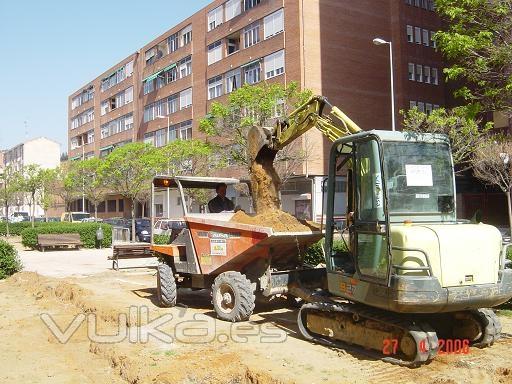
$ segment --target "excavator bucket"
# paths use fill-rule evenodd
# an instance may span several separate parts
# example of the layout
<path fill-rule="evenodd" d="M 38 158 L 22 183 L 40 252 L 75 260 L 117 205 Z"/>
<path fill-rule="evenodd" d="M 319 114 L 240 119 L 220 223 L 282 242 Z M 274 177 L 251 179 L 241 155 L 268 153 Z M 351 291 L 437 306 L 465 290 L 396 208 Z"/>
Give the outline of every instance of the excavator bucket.
<path fill-rule="evenodd" d="M 268 163 L 272 164 L 275 158 L 278 151 L 271 147 L 272 128 L 253 126 L 249 131 L 247 141 L 247 153 L 249 157 L 251 162 L 254 162 L 262 164 L 264 163 Z"/>

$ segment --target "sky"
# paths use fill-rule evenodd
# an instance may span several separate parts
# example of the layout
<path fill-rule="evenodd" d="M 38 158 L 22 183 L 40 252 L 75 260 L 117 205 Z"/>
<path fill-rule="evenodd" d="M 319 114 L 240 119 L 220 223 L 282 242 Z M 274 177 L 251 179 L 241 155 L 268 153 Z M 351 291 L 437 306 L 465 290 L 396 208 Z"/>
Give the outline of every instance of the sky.
<path fill-rule="evenodd" d="M 60 143 L 62 152 L 67 152 L 67 118 L 68 96 L 112 66 L 172 27 L 208 4 L 212 0 L 163 0 L 141 1 L 127 0 L 119 2 L 111 2 L 107 0 L 84 0 L 80 1 L 60 0 L 0 0 L 0 149 L 7 149 L 30 138 L 45 136 Z"/>

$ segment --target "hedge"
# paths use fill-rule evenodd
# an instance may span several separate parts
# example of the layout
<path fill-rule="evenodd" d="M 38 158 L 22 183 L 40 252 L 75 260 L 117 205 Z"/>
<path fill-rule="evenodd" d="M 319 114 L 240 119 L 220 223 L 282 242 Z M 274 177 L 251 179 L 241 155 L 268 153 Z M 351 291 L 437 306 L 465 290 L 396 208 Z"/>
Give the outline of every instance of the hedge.
<path fill-rule="evenodd" d="M 29 222 L 20 222 L 16 223 L 9 223 L 9 231 L 11 236 L 20 236 L 22 231 L 27 228 L 31 228 L 31 223 Z M 7 229 L 6 222 L 0 222 L 0 236 L 6 236 L 7 232 Z M 46 224 L 47 223 L 36 222 L 34 226 L 38 226 L 42 224 Z"/>
<path fill-rule="evenodd" d="M 112 242 L 112 229 L 110 225 L 101 223 L 42 223 L 34 228 L 26 228 L 21 232 L 22 240 L 22 244 L 26 247 L 33 248 L 33 249 L 37 247 L 37 234 L 52 234 L 75 233 L 79 233 L 84 248 L 93 248 L 97 247 L 96 232 L 99 227 L 103 228 L 104 237 L 102 243 L 102 247 L 110 247 Z"/>
<path fill-rule="evenodd" d="M 5 241 L 0 240 L 0 279 L 4 279 L 21 270 L 22 269 L 22 265 L 17 253 L 13 246 Z"/>
<path fill-rule="evenodd" d="M 169 235 L 161 234 L 155 234 L 153 238 L 153 240 L 154 244 L 163 245 L 168 244 L 169 242 L 170 237 Z"/>

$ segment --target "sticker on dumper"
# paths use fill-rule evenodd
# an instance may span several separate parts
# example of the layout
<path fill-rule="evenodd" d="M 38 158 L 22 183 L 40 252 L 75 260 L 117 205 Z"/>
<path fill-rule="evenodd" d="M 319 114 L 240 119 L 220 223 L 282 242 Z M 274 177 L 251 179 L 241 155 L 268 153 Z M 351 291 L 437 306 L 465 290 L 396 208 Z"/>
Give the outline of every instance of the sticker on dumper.
<path fill-rule="evenodd" d="M 426 165 L 414 164 L 405 164 L 406 172 L 406 178 L 407 186 L 433 186 L 432 167 L 430 164 Z"/>
<path fill-rule="evenodd" d="M 210 239 L 210 254 L 213 256 L 226 256 L 227 254 L 227 243 L 226 239 Z"/>

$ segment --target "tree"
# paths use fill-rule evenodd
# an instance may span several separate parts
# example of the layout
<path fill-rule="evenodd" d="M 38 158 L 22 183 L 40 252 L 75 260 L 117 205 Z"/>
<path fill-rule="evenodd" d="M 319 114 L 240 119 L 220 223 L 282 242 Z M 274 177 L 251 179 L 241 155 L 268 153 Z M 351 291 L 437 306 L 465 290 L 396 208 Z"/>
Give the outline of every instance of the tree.
<path fill-rule="evenodd" d="M 97 216 L 97 207 L 105 198 L 106 193 L 105 184 L 105 175 L 100 171 L 102 162 L 99 158 L 91 158 L 89 159 L 75 162 L 73 168 L 73 173 L 72 177 L 78 182 L 81 180 L 83 193 L 87 199 L 94 207 L 95 218 Z"/>
<path fill-rule="evenodd" d="M 21 180 L 19 172 L 14 171 L 11 166 L 7 166 L 0 175 L 0 201 L 1 205 L 5 208 L 6 228 L 6 235 L 9 236 L 9 209 L 11 205 L 15 204 L 17 194 L 19 193 L 21 186 Z"/>
<path fill-rule="evenodd" d="M 55 192 L 57 185 L 57 169 L 40 169 L 41 184 L 41 188 L 39 192 L 39 201 L 42 208 L 44 212 L 45 217 L 45 221 L 48 221 L 48 217 L 47 212 L 50 207 L 54 204 L 55 196 Z"/>
<path fill-rule="evenodd" d="M 245 85 L 229 94 L 226 104 L 213 101 L 208 115 L 201 120 L 199 129 L 210 138 L 214 138 L 219 150 L 220 155 L 224 161 L 232 165 L 242 166 L 249 169 L 250 161 L 247 155 L 247 137 L 249 129 L 253 126 L 273 126 L 276 118 L 283 119 L 294 109 L 308 100 L 312 94 L 309 90 L 301 91 L 296 83 L 292 82 L 287 87 L 280 84 Z M 276 158 L 276 163 L 299 158 L 304 159 L 304 154 L 297 150 L 289 149 L 280 153 Z"/>
<path fill-rule="evenodd" d="M 476 119 L 472 116 L 471 109 L 467 107 L 458 107 L 451 110 L 442 108 L 434 110 L 429 116 L 415 108 L 401 113 L 404 115 L 403 130 L 407 131 L 420 135 L 424 132 L 446 134 L 450 141 L 454 165 L 456 166 L 456 173 L 461 173 L 469 169 L 472 166 L 471 157 L 474 152 L 482 143 L 482 139 L 493 125 L 489 123 L 480 128 L 481 121 Z"/>
<path fill-rule="evenodd" d="M 512 0 L 436 0 L 436 10 L 447 22 L 447 30 L 438 32 L 434 37 L 440 49 L 451 64 L 444 72 L 449 80 L 460 82 L 465 85 L 456 91 L 456 96 L 460 96 L 467 102 L 478 106 L 484 111 L 502 111 L 512 115 Z"/>
<path fill-rule="evenodd" d="M 148 144 L 139 142 L 135 142 L 117 148 L 106 157 L 99 168 L 99 173 L 105 175 L 105 184 L 107 188 L 118 193 L 131 201 L 132 233 L 132 241 L 135 241 L 135 204 L 142 196 L 149 186 L 153 176 L 161 171 L 166 162 L 162 151 Z"/>
<path fill-rule="evenodd" d="M 37 198 L 39 194 L 43 187 L 43 179 L 41 169 L 38 165 L 31 164 L 24 167 L 22 177 L 22 190 L 28 194 L 28 202 L 30 209 L 31 221 L 32 227 L 34 227 L 35 211 L 35 207 L 37 203 Z"/>
<path fill-rule="evenodd" d="M 70 211 L 72 202 L 76 200 L 80 195 L 81 197 L 83 183 L 76 171 L 76 162 L 72 161 L 61 163 L 60 167 L 56 171 L 56 187 L 54 191 L 54 194 L 62 199 L 64 203 L 66 211 Z"/>
<path fill-rule="evenodd" d="M 478 147 L 472 160 L 474 175 L 485 183 L 491 185 L 496 185 L 506 194 L 507 200 L 510 233 L 512 234 L 512 211 L 511 200 L 512 178 L 512 140 L 508 138 L 495 141 L 497 138 L 495 137 L 488 140 L 485 144 Z"/>

